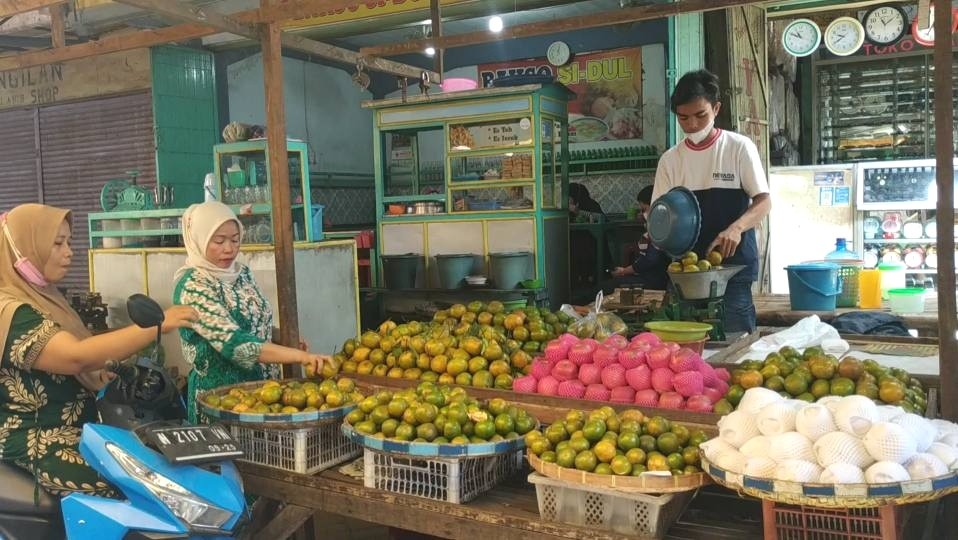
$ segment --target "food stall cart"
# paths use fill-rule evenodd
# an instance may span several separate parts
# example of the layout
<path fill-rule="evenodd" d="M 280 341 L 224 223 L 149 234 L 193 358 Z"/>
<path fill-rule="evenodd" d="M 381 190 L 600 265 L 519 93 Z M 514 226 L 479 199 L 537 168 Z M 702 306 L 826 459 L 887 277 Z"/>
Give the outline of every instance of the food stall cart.
<path fill-rule="evenodd" d="M 363 105 L 374 110 L 374 137 L 376 196 L 377 240 L 383 267 L 379 286 L 387 285 L 389 289 L 457 289 L 467 275 L 485 275 L 497 291 L 516 291 L 519 281 L 532 280 L 528 289 L 547 289 L 551 304 L 560 305 L 568 293 L 568 218 L 566 210 L 567 171 L 567 89 L 557 84 L 526 85 L 372 101 Z M 504 265 L 513 265 L 511 271 L 503 271 Z"/>

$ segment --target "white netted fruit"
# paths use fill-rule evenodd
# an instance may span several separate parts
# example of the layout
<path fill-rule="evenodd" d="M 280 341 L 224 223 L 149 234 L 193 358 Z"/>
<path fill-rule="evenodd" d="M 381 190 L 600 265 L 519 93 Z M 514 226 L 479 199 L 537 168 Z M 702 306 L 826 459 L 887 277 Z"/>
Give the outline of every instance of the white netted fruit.
<path fill-rule="evenodd" d="M 737 449 L 720 438 L 714 438 L 702 443 L 701 443 L 699 447 L 702 451 L 708 460 L 714 462 L 719 454 L 726 451 L 736 450 Z"/>
<path fill-rule="evenodd" d="M 877 405 L 870 399 L 864 396 L 853 395 L 842 398 L 838 403 L 833 414 L 837 427 L 846 433 L 860 437 L 867 433 L 873 423 L 880 421 Z"/>
<path fill-rule="evenodd" d="M 928 478 L 935 478 L 947 474 L 949 469 L 936 455 L 929 453 L 917 453 L 903 465 L 913 481 Z"/>
<path fill-rule="evenodd" d="M 743 473 L 746 464 L 747 458 L 738 451 L 733 449 L 721 452 L 717 455 L 714 463 L 719 467 L 728 471 L 739 474 Z"/>
<path fill-rule="evenodd" d="M 796 431 L 800 433 L 810 440 L 815 441 L 822 436 L 828 433 L 834 432 L 837 428 L 831 413 L 825 405 L 818 403 L 814 403 L 802 408 L 797 411 L 796 420 Z"/>
<path fill-rule="evenodd" d="M 864 470 L 854 465 L 846 463 L 835 463 L 826 467 L 823 471 L 820 477 L 820 482 L 827 484 L 859 484 L 865 482 Z"/>
<path fill-rule="evenodd" d="M 854 436 L 840 431 L 836 431 L 823 436 L 814 443 L 813 447 L 819 464 L 824 467 L 839 463 L 846 463 L 863 469 L 876 461 L 868 452 L 860 439 Z"/>
<path fill-rule="evenodd" d="M 948 432 L 950 433 L 940 434 L 936 442 L 941 443 L 952 447 L 958 449 L 958 433 Z"/>
<path fill-rule="evenodd" d="M 901 482 L 910 480 L 910 476 L 908 472 L 901 464 L 890 461 L 878 461 L 869 467 L 865 472 L 865 479 L 868 484 L 879 484 Z"/>
<path fill-rule="evenodd" d="M 828 396 L 824 396 L 816 401 L 816 403 L 827 407 L 829 411 L 833 414 L 835 413 L 836 409 L 842 398 L 839 396 L 834 396 L 830 395 Z"/>
<path fill-rule="evenodd" d="M 878 407 L 880 421 L 890 422 L 895 418 L 905 414 L 905 410 L 898 406 L 888 405 L 882 405 Z"/>
<path fill-rule="evenodd" d="M 946 420 L 940 419 L 931 419 L 930 422 L 937 430 L 939 439 L 943 435 L 949 433 L 958 433 L 958 424 Z"/>
<path fill-rule="evenodd" d="M 785 400 L 781 395 L 774 391 L 763 387 L 754 387 L 746 391 L 739 403 L 737 410 L 745 412 L 752 415 L 757 415 L 767 404 Z"/>
<path fill-rule="evenodd" d="M 904 427 L 895 423 L 887 422 L 879 422 L 874 424 L 861 440 L 870 455 L 878 462 L 889 461 L 897 463 L 903 463 L 917 453 L 917 445 L 915 440 Z"/>
<path fill-rule="evenodd" d="M 820 478 L 823 469 L 816 463 L 809 461 L 797 459 L 790 459 L 778 463 L 774 473 L 774 478 L 778 480 L 805 483 L 817 482 Z"/>
<path fill-rule="evenodd" d="M 927 452 L 936 456 L 951 470 L 958 469 L 958 450 L 940 442 L 936 442 L 931 445 L 927 451 Z"/>
<path fill-rule="evenodd" d="M 770 438 L 769 453 L 769 457 L 780 463 L 787 460 L 792 460 L 817 461 L 813 448 L 812 443 L 808 438 L 801 434 L 796 432 L 790 432 L 774 436 Z"/>
<path fill-rule="evenodd" d="M 780 401 L 771 403 L 762 408 L 758 415 L 757 420 L 758 429 L 762 434 L 768 436 L 776 435 L 795 430 L 795 420 L 797 413 L 796 407 L 788 401 Z"/>
<path fill-rule="evenodd" d="M 736 448 L 740 448 L 747 441 L 756 436 L 760 435 L 754 415 L 747 413 L 742 410 L 736 410 L 720 419 L 718 423 L 719 432 L 722 439 Z"/>
<path fill-rule="evenodd" d="M 763 435 L 760 435 L 751 439 L 741 446 L 739 450 L 744 455 L 748 457 L 769 457 L 770 438 Z"/>
<path fill-rule="evenodd" d="M 746 460 L 743 472 L 745 475 L 756 478 L 772 478 L 777 467 L 777 463 L 769 457 L 750 457 Z"/>
<path fill-rule="evenodd" d="M 918 415 L 911 413 L 907 413 L 894 419 L 892 423 L 902 426 L 916 441 L 916 448 L 918 452 L 923 452 L 927 450 L 936 439 L 938 431 L 928 420 Z"/>

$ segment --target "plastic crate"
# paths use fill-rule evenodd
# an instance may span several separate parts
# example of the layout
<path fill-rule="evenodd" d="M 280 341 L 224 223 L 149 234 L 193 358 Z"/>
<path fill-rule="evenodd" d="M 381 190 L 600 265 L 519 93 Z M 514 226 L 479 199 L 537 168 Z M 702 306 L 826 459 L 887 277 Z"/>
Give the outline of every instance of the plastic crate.
<path fill-rule="evenodd" d="M 313 474 L 329 468 L 360 455 L 362 448 L 348 439 L 342 432 L 339 423 L 326 423 L 317 425 L 313 424 L 306 428 L 291 429 L 257 428 L 234 424 L 230 425 L 231 433 L 245 453 L 243 461 L 303 474 Z"/>
<path fill-rule="evenodd" d="M 763 504 L 764 540 L 894 540 L 900 538 L 902 524 L 899 507 L 895 505 L 867 508 L 828 508 L 788 505 L 765 500 Z"/>
<path fill-rule="evenodd" d="M 379 452 L 366 448 L 364 452 L 364 487 L 457 504 L 465 503 L 494 487 L 498 482 L 520 470 L 523 465 L 522 451 L 479 457 L 444 458 L 423 458 Z"/>
<path fill-rule="evenodd" d="M 846 262 L 840 262 L 839 275 L 842 282 L 842 289 L 836 300 L 836 307 L 856 307 L 859 302 L 859 277 L 862 266 L 861 264 L 850 264 Z"/>
<path fill-rule="evenodd" d="M 543 521 L 560 522 L 587 528 L 608 530 L 627 535 L 639 535 L 661 538 L 681 515 L 693 496 L 694 491 L 665 494 L 651 494 L 627 492 L 575 484 L 553 479 L 534 472 L 527 478 L 536 488 L 540 517 Z"/>

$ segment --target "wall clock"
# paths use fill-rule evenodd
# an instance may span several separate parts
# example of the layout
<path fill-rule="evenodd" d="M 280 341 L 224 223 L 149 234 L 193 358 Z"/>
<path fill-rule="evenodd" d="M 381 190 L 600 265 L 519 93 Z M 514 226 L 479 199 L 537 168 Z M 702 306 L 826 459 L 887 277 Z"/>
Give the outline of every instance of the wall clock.
<path fill-rule="evenodd" d="M 823 38 L 824 43 L 829 52 L 837 56 L 848 56 L 858 51 L 864 42 L 865 32 L 861 23 L 855 18 L 845 16 L 837 18 L 829 24 L 824 33 Z"/>
<path fill-rule="evenodd" d="M 804 57 L 813 53 L 818 47 L 821 41 L 822 34 L 818 25 L 814 22 L 808 19 L 797 19 L 787 25 L 782 35 L 782 42 L 783 46 L 788 53 L 797 57 Z"/>
<path fill-rule="evenodd" d="M 931 48 L 934 44 L 935 39 L 934 22 L 934 7 L 932 3 L 932 7 L 929 19 L 929 27 L 924 29 L 918 29 L 918 16 L 913 19 L 911 26 L 912 37 L 917 43 Z M 958 27 L 958 10 L 952 10 L 952 34 Z"/>
<path fill-rule="evenodd" d="M 884 5 L 875 7 L 867 11 L 863 19 L 863 25 L 865 29 L 865 37 L 870 43 L 880 46 L 887 46 L 900 40 L 904 35 L 908 27 L 906 14 L 898 5 Z"/>
<path fill-rule="evenodd" d="M 571 60 L 571 50 L 568 44 L 562 41 L 555 41 L 548 46 L 546 55 L 549 63 L 558 67 L 565 65 Z"/>

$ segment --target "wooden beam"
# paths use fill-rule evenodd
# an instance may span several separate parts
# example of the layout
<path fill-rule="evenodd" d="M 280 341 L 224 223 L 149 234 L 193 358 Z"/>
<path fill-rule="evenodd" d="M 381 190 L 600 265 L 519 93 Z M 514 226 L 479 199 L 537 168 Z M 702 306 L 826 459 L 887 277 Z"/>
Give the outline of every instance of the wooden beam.
<path fill-rule="evenodd" d="M 955 334 L 958 329 L 958 308 L 956 304 L 955 243 L 954 235 L 949 232 L 955 219 L 954 204 L 954 148 L 953 57 L 950 37 L 952 20 L 950 2 L 935 2 L 934 26 L 936 38 L 934 47 L 935 121 L 936 170 L 938 193 L 936 221 L 947 225 L 944 234 L 939 234 L 937 239 L 938 259 L 937 275 L 939 332 L 939 365 L 941 396 L 941 413 L 944 418 L 953 421 L 958 421 L 958 341 Z"/>
<path fill-rule="evenodd" d="M 59 4 L 63 4 L 68 0 L 0 0 L 0 18 L 15 15 L 21 13 L 33 11 Z"/>
<path fill-rule="evenodd" d="M 570 31 L 651 20 L 675 16 L 686 13 L 709 11 L 756 4 L 762 4 L 767 0 L 683 0 L 672 3 L 646 5 L 594 14 L 523 24 L 505 28 L 500 32 L 478 31 L 448 36 L 419 39 L 401 43 L 389 44 L 361 48 L 359 53 L 376 56 L 389 56 L 420 52 L 430 45 L 439 50 L 533 36 L 552 34 L 559 34 Z"/>
<path fill-rule="evenodd" d="M 204 24 L 217 30 L 242 36 L 259 41 L 259 30 L 255 23 L 246 22 L 245 18 L 252 20 L 257 17 L 252 14 L 242 19 L 221 13 L 211 9 L 194 7 L 175 0 L 115 0 L 121 3 L 159 14 L 172 19 L 192 23 Z M 280 37 L 282 46 L 288 49 L 295 50 L 330 60 L 355 65 L 359 62 L 361 55 L 355 51 L 284 33 Z M 424 70 L 417 67 L 379 58 L 365 58 L 365 64 L 370 69 L 412 78 L 419 78 Z"/>
<path fill-rule="evenodd" d="M 292 217 L 286 130 L 281 35 L 281 29 L 278 23 L 270 23 L 264 29 L 261 40 L 266 106 L 267 164 L 271 187 L 273 240 L 281 343 L 290 347 L 299 347 L 299 331 L 296 286 L 295 258 L 293 243 Z M 301 376 L 301 373 L 284 373 L 285 376 Z M 263 6 L 270 0 L 261 0 Z"/>
<path fill-rule="evenodd" d="M 261 538 L 271 538 L 284 539 L 291 536 L 315 513 L 314 509 L 294 504 L 286 504 L 271 520 L 265 527 L 256 532 L 255 536 Z"/>
<path fill-rule="evenodd" d="M 65 29 L 65 6 L 61 5 L 56 5 L 48 8 L 50 17 L 51 39 L 52 48 L 60 48 L 66 46 Z"/>

